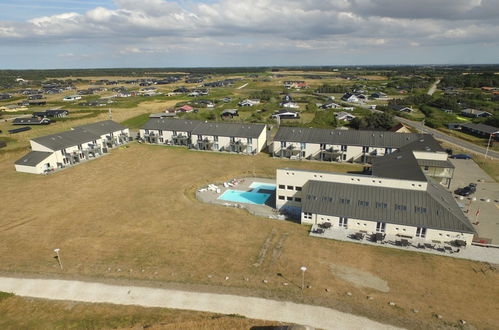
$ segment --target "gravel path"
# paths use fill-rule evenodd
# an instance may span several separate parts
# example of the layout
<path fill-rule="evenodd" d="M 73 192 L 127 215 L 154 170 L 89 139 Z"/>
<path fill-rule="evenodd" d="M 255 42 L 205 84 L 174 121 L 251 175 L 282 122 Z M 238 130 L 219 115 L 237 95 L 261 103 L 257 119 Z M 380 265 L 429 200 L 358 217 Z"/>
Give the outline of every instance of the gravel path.
<path fill-rule="evenodd" d="M 101 303 L 106 303 L 191 310 L 227 314 L 238 314 L 250 318 L 305 325 L 317 328 L 330 329 L 398 329 L 398 328 L 376 322 L 366 318 L 345 313 L 323 307 L 277 301 L 267 299 L 223 294 L 216 294 L 130 286 L 123 286 L 77 281 L 41 279 L 28 279 L 0 277 L 0 291 L 13 293 L 20 296 L 49 299 Z"/>

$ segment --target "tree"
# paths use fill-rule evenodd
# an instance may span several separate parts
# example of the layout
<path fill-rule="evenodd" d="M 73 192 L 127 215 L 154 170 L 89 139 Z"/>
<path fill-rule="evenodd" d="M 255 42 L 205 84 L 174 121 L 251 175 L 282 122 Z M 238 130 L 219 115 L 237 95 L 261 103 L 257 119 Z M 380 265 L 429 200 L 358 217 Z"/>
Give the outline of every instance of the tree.
<path fill-rule="evenodd" d="M 387 130 L 394 126 L 395 122 L 393 116 L 393 115 L 384 112 L 382 113 L 375 112 L 368 115 L 362 118 L 357 117 L 351 121 L 350 126 L 357 129 L 382 129 Z"/>

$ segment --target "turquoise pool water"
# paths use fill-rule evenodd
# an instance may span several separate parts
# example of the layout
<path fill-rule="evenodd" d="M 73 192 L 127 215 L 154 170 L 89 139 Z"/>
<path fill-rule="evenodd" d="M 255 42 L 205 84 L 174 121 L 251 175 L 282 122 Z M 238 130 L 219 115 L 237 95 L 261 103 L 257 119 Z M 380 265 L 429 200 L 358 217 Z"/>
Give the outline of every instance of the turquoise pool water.
<path fill-rule="evenodd" d="M 252 192 L 256 192 L 261 189 L 268 190 L 276 190 L 276 185 L 270 184 L 269 183 L 253 182 L 250 186 L 250 188 L 253 188 Z"/>
<path fill-rule="evenodd" d="M 217 198 L 220 200 L 230 201 L 234 202 L 252 204 L 260 204 L 258 205 L 264 204 L 271 195 L 269 194 L 256 192 L 252 191 L 250 192 L 235 190 L 229 190 L 231 189 L 225 191 L 222 195 Z"/>

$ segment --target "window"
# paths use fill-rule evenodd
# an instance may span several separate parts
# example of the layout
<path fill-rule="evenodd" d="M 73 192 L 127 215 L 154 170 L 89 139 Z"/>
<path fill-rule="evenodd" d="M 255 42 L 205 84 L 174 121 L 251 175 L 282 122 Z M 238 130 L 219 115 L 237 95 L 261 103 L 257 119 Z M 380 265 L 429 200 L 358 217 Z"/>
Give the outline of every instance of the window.
<path fill-rule="evenodd" d="M 306 143 L 302 143 L 304 142 L 300 143 L 300 146 L 301 150 L 307 149 L 306 148 Z"/>
<path fill-rule="evenodd" d="M 339 227 L 347 228 L 348 222 L 348 218 L 344 217 L 340 217 L 339 220 Z"/>
<path fill-rule="evenodd" d="M 425 207 L 423 207 L 415 206 L 414 209 L 415 213 L 424 214 L 426 214 L 427 210 Z"/>
<path fill-rule="evenodd" d="M 248 145 L 252 145 L 252 138 L 247 138 L 247 143 Z"/>
<path fill-rule="evenodd" d="M 320 150 L 325 150 L 326 148 L 326 144 L 320 144 Z"/>
<path fill-rule="evenodd" d="M 403 205 L 395 204 L 395 210 L 401 211 L 405 211 L 407 210 L 407 206 L 405 205 Z"/>
<path fill-rule="evenodd" d="M 429 166 L 424 166 L 424 171 L 428 171 L 429 170 Z"/>
<path fill-rule="evenodd" d="M 367 146 L 363 146 L 362 149 L 363 154 L 364 153 L 368 153 L 369 151 L 369 147 Z"/>
<path fill-rule="evenodd" d="M 202 140 L 202 135 L 198 135 L 197 138 L 198 140 Z"/>
<path fill-rule="evenodd" d="M 230 137 L 230 142 L 235 142 L 235 137 Z"/>
<path fill-rule="evenodd" d="M 82 144 L 78 145 L 78 150 L 82 150 L 82 145 L 80 145 Z"/>
<path fill-rule="evenodd" d="M 339 201 L 341 204 L 348 204 L 346 205 L 350 204 L 350 199 L 342 198 L 340 198 Z"/>
<path fill-rule="evenodd" d="M 279 188 L 280 189 L 285 189 L 285 185 L 281 185 L 280 183 Z"/>
<path fill-rule="evenodd" d="M 285 200 L 285 196 L 280 195 L 278 196 L 279 200 Z"/>
<path fill-rule="evenodd" d="M 303 213 L 303 218 L 306 219 L 312 219 L 312 213 L 306 212 Z"/>
<path fill-rule="evenodd" d="M 369 201 L 365 201 L 359 200 L 358 202 L 358 206 L 365 206 L 365 207 L 369 206 Z"/>
<path fill-rule="evenodd" d="M 301 198 L 297 197 L 295 197 L 294 201 L 295 199 L 295 202 L 301 202 Z"/>
<path fill-rule="evenodd" d="M 295 190 L 293 188 L 295 187 L 288 185 L 287 188 L 289 190 Z"/>
<path fill-rule="evenodd" d="M 381 202 L 376 202 L 375 208 L 376 206 L 376 208 L 385 209 L 387 208 L 387 203 Z"/>
<path fill-rule="evenodd" d="M 296 186 L 295 189 L 297 191 L 302 191 L 302 187 Z"/>
<path fill-rule="evenodd" d="M 344 162 L 347 158 L 347 155 L 345 154 L 342 155 L 342 159 Z"/>
<path fill-rule="evenodd" d="M 293 199 L 293 198 L 288 196 L 287 199 L 287 201 L 292 201 Z"/>
<path fill-rule="evenodd" d="M 392 148 L 385 148 L 385 154 L 389 154 L 392 153 Z"/>
<path fill-rule="evenodd" d="M 385 232 L 386 227 L 386 223 L 382 222 L 377 222 L 376 228 L 376 232 L 381 232 L 381 233 Z"/>
<path fill-rule="evenodd" d="M 158 133 L 159 135 L 163 135 L 163 131 L 162 130 L 158 130 Z"/>
<path fill-rule="evenodd" d="M 347 146 L 345 145 L 341 145 L 341 151 L 342 151 L 346 152 L 347 150 Z"/>
<path fill-rule="evenodd" d="M 218 142 L 218 136 L 214 136 L 213 139 L 214 142 Z"/>
<path fill-rule="evenodd" d="M 281 144 L 281 148 L 286 148 L 286 141 L 281 141 L 280 144 Z"/>

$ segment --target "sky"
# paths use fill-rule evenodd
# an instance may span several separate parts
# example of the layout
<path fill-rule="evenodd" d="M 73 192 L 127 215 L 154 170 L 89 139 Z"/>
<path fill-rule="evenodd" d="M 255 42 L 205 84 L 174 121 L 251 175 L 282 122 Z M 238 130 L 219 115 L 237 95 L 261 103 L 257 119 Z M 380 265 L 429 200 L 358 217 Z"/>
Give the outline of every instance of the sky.
<path fill-rule="evenodd" d="M 499 0 L 196 0 L 0 0 L 0 69 L 102 68 L 123 67 L 192 67 L 345 65 L 428 64 L 466 64 L 499 63 Z"/>

